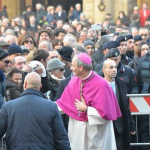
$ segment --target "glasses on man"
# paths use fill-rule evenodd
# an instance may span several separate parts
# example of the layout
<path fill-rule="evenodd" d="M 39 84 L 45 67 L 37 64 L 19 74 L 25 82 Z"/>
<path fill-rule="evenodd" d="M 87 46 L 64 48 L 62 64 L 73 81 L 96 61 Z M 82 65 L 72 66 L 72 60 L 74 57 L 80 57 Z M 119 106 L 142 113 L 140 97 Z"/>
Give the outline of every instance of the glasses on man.
<path fill-rule="evenodd" d="M 34 42 L 30 40 L 26 40 L 25 43 L 28 44 L 28 43 L 33 44 Z"/>
<path fill-rule="evenodd" d="M 2 50 L 3 48 L 6 52 L 8 48 L 9 47 L 2 47 Z"/>
<path fill-rule="evenodd" d="M 9 64 L 10 62 L 10 60 L 4 60 L 5 65 L 6 64 Z"/>
<path fill-rule="evenodd" d="M 60 68 L 59 71 L 63 72 L 65 69 L 64 68 Z"/>

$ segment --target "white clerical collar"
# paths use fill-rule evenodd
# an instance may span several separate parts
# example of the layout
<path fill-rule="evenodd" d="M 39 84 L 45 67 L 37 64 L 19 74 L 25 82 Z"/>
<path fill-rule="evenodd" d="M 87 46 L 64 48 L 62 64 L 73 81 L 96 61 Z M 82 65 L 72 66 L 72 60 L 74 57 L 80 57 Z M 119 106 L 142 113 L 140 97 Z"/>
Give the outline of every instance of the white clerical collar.
<path fill-rule="evenodd" d="M 61 16 L 61 13 L 63 12 L 58 12 L 58 15 Z"/>
<path fill-rule="evenodd" d="M 92 69 L 89 74 L 89 75 L 82 79 L 83 80 L 84 80 L 90 77 L 92 73 Z"/>

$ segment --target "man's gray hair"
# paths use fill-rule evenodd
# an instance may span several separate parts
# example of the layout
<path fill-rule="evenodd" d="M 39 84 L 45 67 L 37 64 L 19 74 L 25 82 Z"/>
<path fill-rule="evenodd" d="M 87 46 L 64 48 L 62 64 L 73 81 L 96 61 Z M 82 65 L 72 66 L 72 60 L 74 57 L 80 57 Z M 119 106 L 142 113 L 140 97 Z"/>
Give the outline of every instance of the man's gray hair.
<path fill-rule="evenodd" d="M 38 3 L 35 5 L 40 8 L 42 8 L 42 4 Z"/>
<path fill-rule="evenodd" d="M 87 51 L 83 45 L 81 44 L 75 44 L 73 47 L 73 49 L 75 49 L 74 55 L 81 53 L 87 53 Z"/>
<path fill-rule="evenodd" d="M 70 25 L 66 24 L 64 24 L 63 27 L 64 30 L 69 31 L 70 29 Z"/>
<path fill-rule="evenodd" d="M 75 55 L 74 58 L 76 58 L 77 62 L 77 67 L 83 66 L 84 70 L 88 71 L 92 70 L 92 64 L 90 65 L 83 62 L 76 56 L 78 55 Z"/>
<path fill-rule="evenodd" d="M 8 18 L 4 18 L 2 21 L 3 22 L 7 22 L 5 23 L 9 24 L 9 19 Z"/>
<path fill-rule="evenodd" d="M 67 44 L 67 46 L 73 47 L 74 45 L 75 43 L 76 45 L 77 40 L 75 36 L 71 34 L 66 34 L 68 35 L 65 35 L 63 42 L 63 43 Z"/>
<path fill-rule="evenodd" d="M 81 7 L 81 5 L 82 4 L 78 3 L 74 6 L 77 7 Z"/>
<path fill-rule="evenodd" d="M 45 41 L 47 42 L 48 49 L 50 50 L 54 49 L 52 47 L 52 45 L 49 41 Z"/>
<path fill-rule="evenodd" d="M 57 5 L 56 9 L 57 8 L 60 7 L 62 11 L 63 9 L 62 5 Z"/>
<path fill-rule="evenodd" d="M 104 35 L 104 37 L 103 35 L 99 41 L 99 46 L 101 46 L 105 43 L 111 40 L 112 36 L 108 35 Z"/>
<path fill-rule="evenodd" d="M 10 29 L 8 29 L 5 31 L 5 35 L 15 35 L 15 34 L 14 30 Z"/>
<path fill-rule="evenodd" d="M 41 41 L 39 45 L 39 47 L 42 43 L 46 43 L 47 45 L 48 50 L 52 51 L 50 50 L 54 49 L 52 48 L 52 44 L 48 41 L 44 40 L 45 41 Z"/>

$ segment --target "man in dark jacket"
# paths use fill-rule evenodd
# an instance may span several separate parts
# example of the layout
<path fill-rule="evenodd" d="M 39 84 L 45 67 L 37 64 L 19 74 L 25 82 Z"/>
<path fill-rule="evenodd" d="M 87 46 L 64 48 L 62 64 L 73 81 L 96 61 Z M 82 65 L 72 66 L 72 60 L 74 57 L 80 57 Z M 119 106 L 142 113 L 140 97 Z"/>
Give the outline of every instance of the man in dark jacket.
<path fill-rule="evenodd" d="M 72 22 L 74 20 L 80 21 L 80 15 L 82 12 L 81 8 L 81 4 L 79 3 L 78 2 L 75 6 L 75 9 L 72 13 L 71 18 Z"/>
<path fill-rule="evenodd" d="M 61 20 L 64 22 L 62 23 L 67 22 L 67 15 L 66 11 L 63 11 L 63 9 L 61 5 L 58 5 L 56 8 L 57 11 L 54 15 L 54 20 L 58 21 L 56 20 Z"/>
<path fill-rule="evenodd" d="M 44 12 L 42 8 L 42 5 L 39 3 L 37 3 L 36 6 L 36 13 L 35 14 L 36 22 L 39 23 L 40 19 L 44 17 L 42 16 L 45 16 Z"/>
<path fill-rule="evenodd" d="M 122 80 L 125 81 L 127 88 L 127 93 L 129 94 L 133 93 L 131 94 L 137 94 L 139 91 L 137 84 L 136 78 L 134 72 L 135 71 L 130 68 L 124 65 L 120 62 L 121 59 L 120 52 L 117 48 L 113 48 L 109 50 L 106 55 L 106 59 L 110 59 L 115 61 L 117 66 L 117 77 Z M 97 73 L 101 76 L 103 76 L 103 73 L 101 69 L 102 69 L 103 63 L 104 62 L 102 62 L 99 69 L 100 71 Z"/>
<path fill-rule="evenodd" d="M 22 93 L 21 97 L 12 101 L 5 103 L 2 108 L 0 114 L 0 138 L 7 132 L 6 138 L 7 148 L 8 150 L 12 149 L 21 150 L 28 150 L 26 149 L 35 150 L 44 150 L 42 149 L 49 150 L 71 150 L 70 147 L 67 134 L 64 127 L 56 104 L 50 101 L 40 92 L 41 84 L 41 78 L 37 73 L 33 72 L 27 75 L 25 79 L 24 86 L 24 90 L 26 90 Z"/>
<path fill-rule="evenodd" d="M 105 60 L 103 66 L 104 77 L 108 82 L 112 88 L 117 98 L 119 106 L 120 106 L 121 114 L 122 112 L 122 117 L 118 118 L 117 120 L 113 122 L 114 124 L 114 128 L 116 141 L 117 147 L 118 150 L 129 150 L 130 145 L 129 138 L 130 132 L 132 133 L 130 134 L 135 134 L 135 125 L 132 117 L 131 114 L 127 100 L 126 94 L 127 94 L 126 86 L 125 82 L 121 81 L 120 79 L 116 78 L 117 72 L 117 68 L 116 63 L 112 60 Z M 129 123 L 130 121 L 130 125 L 129 127 Z"/>
<path fill-rule="evenodd" d="M 130 61 L 131 63 L 132 59 L 126 55 L 127 49 L 127 37 L 125 36 L 120 36 L 118 37 L 117 37 L 116 41 L 119 42 L 120 46 L 119 48 L 120 52 L 121 59 L 121 63 L 125 65 L 128 65 Z"/>
<path fill-rule="evenodd" d="M 148 75 L 150 72 L 150 52 L 149 52 L 142 57 L 141 58 L 138 64 L 137 69 L 137 78 L 138 84 L 140 91 L 141 94 L 149 94 L 150 92 L 150 76 Z M 140 115 L 142 116 L 138 116 L 138 127 L 139 133 L 138 131 L 139 142 L 144 143 L 149 143 L 150 141 L 150 137 L 149 133 L 150 131 L 149 127 L 150 123 L 150 120 L 148 115 Z M 141 150 L 149 150 L 150 148 L 150 146 L 142 146 Z"/>
<path fill-rule="evenodd" d="M 70 81 L 71 80 L 71 76 L 70 76 L 65 79 L 60 81 L 60 82 L 57 92 L 55 99 L 54 98 L 55 101 L 60 98 L 63 92 Z M 68 126 L 69 120 L 69 116 L 65 114 L 60 115 L 62 116 L 62 119 L 66 130 L 68 133 Z"/>
<path fill-rule="evenodd" d="M 4 71 L 5 73 L 8 69 L 10 61 L 9 61 L 8 57 L 8 53 L 4 50 L 0 48 L 0 110 L 4 102 L 5 88 L 5 78 Z"/>
<path fill-rule="evenodd" d="M 0 111 L 1 109 L 1 108 L 4 103 L 4 98 L 6 86 L 5 83 L 5 78 L 4 71 L 5 73 L 8 69 L 10 62 L 8 58 L 8 53 L 4 50 L 0 48 Z M 5 150 L 6 146 L 5 147 L 5 142 L 2 143 L 0 139 L 0 149 L 2 149 L 1 145 L 2 146 L 3 144 L 3 149 Z"/>

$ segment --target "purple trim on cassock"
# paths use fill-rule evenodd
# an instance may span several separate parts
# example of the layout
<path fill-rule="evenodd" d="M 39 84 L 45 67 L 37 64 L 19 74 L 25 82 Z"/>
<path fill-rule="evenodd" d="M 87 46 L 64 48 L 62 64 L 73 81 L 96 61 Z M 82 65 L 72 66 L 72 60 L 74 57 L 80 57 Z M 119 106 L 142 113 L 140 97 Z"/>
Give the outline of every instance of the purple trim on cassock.
<path fill-rule="evenodd" d="M 95 108 L 103 119 L 110 120 L 115 120 L 120 117 L 121 117 L 121 114 L 119 106 L 116 98 L 112 89 L 106 80 L 99 76 L 93 72 L 89 78 L 94 74 L 95 74 L 92 79 L 85 83 L 83 87 L 83 97 L 87 105 Z M 75 106 L 75 99 L 81 100 L 80 95 L 81 83 L 83 81 L 79 78 L 75 76 L 74 75 L 68 85 L 65 89 L 60 99 L 57 100 L 57 103 L 62 110 L 69 116 L 74 119 L 81 121 L 87 120 L 86 119 L 87 117 L 85 112 L 82 112 L 79 117 L 78 114 L 78 112 Z"/>

